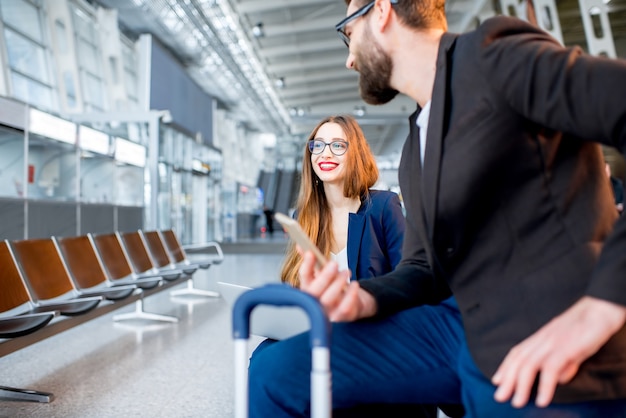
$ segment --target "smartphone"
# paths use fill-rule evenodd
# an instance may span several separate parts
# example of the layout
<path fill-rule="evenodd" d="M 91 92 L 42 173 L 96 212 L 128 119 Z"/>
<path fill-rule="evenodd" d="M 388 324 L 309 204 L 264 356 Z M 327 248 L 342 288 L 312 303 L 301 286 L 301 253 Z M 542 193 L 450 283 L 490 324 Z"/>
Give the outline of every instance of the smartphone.
<path fill-rule="evenodd" d="M 277 212 L 274 216 L 277 221 L 283 226 L 293 241 L 303 250 L 313 252 L 317 261 L 316 266 L 321 269 L 326 264 L 327 260 L 317 247 L 309 238 L 302 229 L 298 222 L 294 219 L 291 218 L 286 215 Z"/>

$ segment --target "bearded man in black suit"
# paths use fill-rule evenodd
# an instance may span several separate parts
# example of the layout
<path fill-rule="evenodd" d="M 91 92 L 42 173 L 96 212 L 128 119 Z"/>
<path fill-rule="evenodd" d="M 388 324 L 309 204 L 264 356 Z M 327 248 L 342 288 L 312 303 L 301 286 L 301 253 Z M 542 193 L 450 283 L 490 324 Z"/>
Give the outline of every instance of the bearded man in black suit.
<path fill-rule="evenodd" d="M 584 55 L 580 48 L 564 48 L 545 32 L 518 19 L 503 17 L 490 18 L 474 31 L 459 36 L 447 32 L 443 0 L 348 0 L 348 17 L 336 26 L 349 50 L 346 66 L 359 72 L 361 96 L 370 104 L 387 103 L 400 91 L 416 101 L 418 110 L 409 118 L 410 132 L 403 150 L 399 174 L 407 221 L 402 263 L 390 274 L 346 285 L 349 273 L 338 273 L 335 262 L 316 272 L 312 255 L 307 253 L 300 271 L 301 289 L 319 298 L 334 323 L 331 353 L 334 407 L 342 408 L 374 402 L 464 403 L 468 417 L 625 417 L 626 413 L 626 217 L 618 217 L 604 170 L 601 144 L 626 150 L 626 62 Z M 251 408 L 273 417 L 305 415 L 308 411 L 308 337 L 303 335 L 278 343 L 250 365 Z"/>

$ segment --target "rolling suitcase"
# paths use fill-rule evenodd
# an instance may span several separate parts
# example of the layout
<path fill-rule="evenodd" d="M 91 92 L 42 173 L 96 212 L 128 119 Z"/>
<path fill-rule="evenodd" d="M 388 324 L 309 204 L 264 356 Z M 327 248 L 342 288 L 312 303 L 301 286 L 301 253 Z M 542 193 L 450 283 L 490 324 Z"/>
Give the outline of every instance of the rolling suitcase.
<path fill-rule="evenodd" d="M 310 335 L 310 342 L 312 353 L 311 388 L 311 418 L 329 418 L 331 414 L 331 384 L 330 361 L 330 324 L 317 300 L 313 297 L 288 285 L 278 284 L 269 284 L 245 292 L 237 299 L 233 308 L 233 334 L 235 350 L 235 418 L 248 418 L 248 347 L 250 314 L 257 305 L 290 306 L 296 306 L 302 308 L 308 315 L 311 324 Z"/>

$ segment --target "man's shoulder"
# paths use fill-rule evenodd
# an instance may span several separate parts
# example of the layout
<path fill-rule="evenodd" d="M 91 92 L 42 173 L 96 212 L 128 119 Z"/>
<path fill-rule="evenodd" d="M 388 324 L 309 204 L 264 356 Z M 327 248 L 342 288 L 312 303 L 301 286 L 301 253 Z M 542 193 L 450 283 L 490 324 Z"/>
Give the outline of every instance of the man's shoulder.
<path fill-rule="evenodd" d="M 495 16 L 485 20 L 474 30 L 459 35 L 457 39 L 457 46 L 455 54 L 458 59 L 478 60 L 484 63 L 483 59 L 490 61 L 501 58 L 505 54 L 515 54 L 516 48 L 527 45 L 531 42 L 540 42 L 560 47 L 560 44 L 551 35 L 540 28 L 521 19 L 507 16 Z M 481 66 L 482 73 L 500 67 L 491 65 Z M 510 60 L 506 57 L 505 61 Z"/>
<path fill-rule="evenodd" d="M 473 31 L 466 33 L 471 36 L 477 36 L 481 38 L 486 38 L 495 39 L 522 35 L 530 33 L 548 35 L 544 30 L 522 19 L 514 17 L 500 15 L 486 19 Z"/>
<path fill-rule="evenodd" d="M 478 31 L 492 31 L 505 29 L 508 30 L 519 30 L 531 28 L 537 28 L 528 22 L 518 18 L 502 15 L 486 18 L 476 29 Z"/>

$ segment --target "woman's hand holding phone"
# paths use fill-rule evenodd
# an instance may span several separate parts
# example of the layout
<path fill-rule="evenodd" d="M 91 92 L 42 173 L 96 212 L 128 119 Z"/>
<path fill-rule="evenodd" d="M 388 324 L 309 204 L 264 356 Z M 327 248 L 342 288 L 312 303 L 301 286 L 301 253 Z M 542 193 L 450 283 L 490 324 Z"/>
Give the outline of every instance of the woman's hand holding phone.
<path fill-rule="evenodd" d="M 275 218 L 285 229 L 304 254 L 299 273 L 300 279 L 300 289 L 317 298 L 323 306 L 330 320 L 335 322 L 346 321 L 352 321 L 365 317 L 372 316 L 376 310 L 376 302 L 370 294 L 361 289 L 357 281 L 349 281 L 351 274 L 349 270 L 339 271 L 337 263 L 329 263 L 321 252 L 303 231 L 297 221 L 281 213 L 276 213 Z"/>
<path fill-rule="evenodd" d="M 275 218 L 285 229 L 293 241 L 304 251 L 310 251 L 314 253 L 317 261 L 317 268 L 322 269 L 327 262 L 324 256 L 314 243 L 313 243 L 302 229 L 297 221 L 281 213 L 275 213 Z"/>

